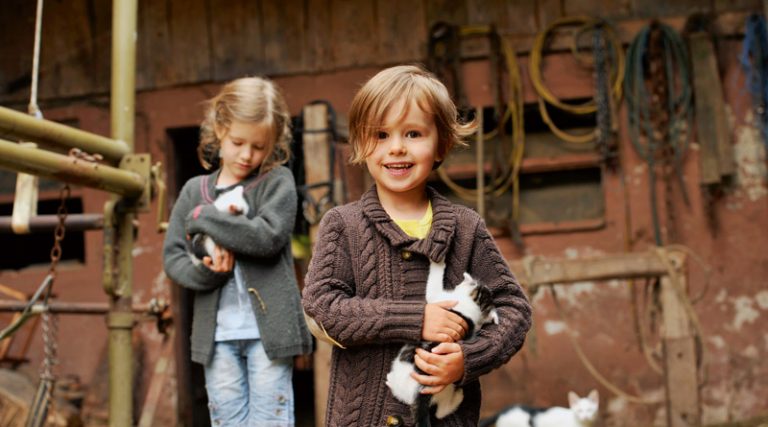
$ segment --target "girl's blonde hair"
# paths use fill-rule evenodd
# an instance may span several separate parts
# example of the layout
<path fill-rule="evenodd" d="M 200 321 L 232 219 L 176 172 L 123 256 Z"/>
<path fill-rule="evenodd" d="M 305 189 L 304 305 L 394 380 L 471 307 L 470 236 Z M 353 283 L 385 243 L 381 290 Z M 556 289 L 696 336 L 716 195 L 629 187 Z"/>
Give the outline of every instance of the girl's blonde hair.
<path fill-rule="evenodd" d="M 354 164 L 362 163 L 373 150 L 376 143 L 376 134 L 382 126 L 386 115 L 391 107 L 402 100 L 407 107 L 413 100 L 425 113 L 432 114 L 438 131 L 438 141 L 437 158 L 443 160 L 454 145 L 465 145 L 462 139 L 476 130 L 477 122 L 459 123 L 457 109 L 446 87 L 431 73 L 417 65 L 402 65 L 385 69 L 367 81 L 355 96 L 352 102 L 349 115 L 349 137 L 352 148 L 350 162 Z"/>
<path fill-rule="evenodd" d="M 205 169 L 210 169 L 218 166 L 220 142 L 215 129 L 228 129 L 233 121 L 261 123 L 270 125 L 272 129 L 272 145 L 260 168 L 261 173 L 268 171 L 276 166 L 286 163 L 290 158 L 291 153 L 289 144 L 292 136 L 290 129 L 290 115 L 285 101 L 276 84 L 266 78 L 258 77 L 247 77 L 234 80 L 226 84 L 215 97 L 207 101 L 204 116 L 200 131 L 200 140 L 197 151 L 199 160 Z"/>

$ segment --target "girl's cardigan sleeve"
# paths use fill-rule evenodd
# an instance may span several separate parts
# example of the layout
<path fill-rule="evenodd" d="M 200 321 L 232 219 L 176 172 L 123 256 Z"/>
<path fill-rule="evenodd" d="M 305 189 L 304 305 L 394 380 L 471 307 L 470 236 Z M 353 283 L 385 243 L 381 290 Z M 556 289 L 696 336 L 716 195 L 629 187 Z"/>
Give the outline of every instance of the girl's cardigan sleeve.
<path fill-rule="evenodd" d="M 523 345 L 526 334 L 531 326 L 531 308 L 527 299 L 482 221 L 478 221 L 469 273 L 491 289 L 496 309 L 499 316 L 499 325 L 489 324 L 479 330 L 476 339 L 460 342 L 464 354 L 465 374 L 461 382 L 463 385 L 476 379 L 480 376 L 506 363 Z"/>
<path fill-rule="evenodd" d="M 163 261 L 166 274 L 175 282 L 187 288 L 198 291 L 207 291 L 215 289 L 225 284 L 229 280 L 230 273 L 216 273 L 199 262 L 195 262 L 187 249 L 187 234 L 184 227 L 186 215 L 194 208 L 194 192 L 198 191 L 199 185 L 194 178 L 185 184 L 171 212 L 168 228 L 166 232 L 163 248 Z"/>
<path fill-rule="evenodd" d="M 358 261 L 362 270 L 375 272 L 376 265 L 368 265 L 376 259 L 367 259 L 364 253 L 357 253 L 356 248 L 350 248 L 347 233 L 354 233 L 354 228 L 346 226 L 341 215 L 335 209 L 330 211 L 323 217 L 305 282 L 302 301 L 306 314 L 323 328 L 328 335 L 343 346 L 362 345 L 392 341 L 401 342 L 415 342 L 420 339 L 423 319 L 424 301 L 398 301 L 383 297 L 379 298 L 361 297 L 357 295 L 352 264 Z M 376 283 L 383 295 L 386 283 Z"/>

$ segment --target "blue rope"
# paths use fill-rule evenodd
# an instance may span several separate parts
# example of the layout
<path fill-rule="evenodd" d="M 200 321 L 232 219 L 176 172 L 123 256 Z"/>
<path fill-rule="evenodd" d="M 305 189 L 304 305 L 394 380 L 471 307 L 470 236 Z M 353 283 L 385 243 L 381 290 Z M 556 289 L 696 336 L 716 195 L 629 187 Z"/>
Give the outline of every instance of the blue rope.
<path fill-rule="evenodd" d="M 763 142 L 768 150 L 768 31 L 766 27 L 766 20 L 764 16 L 759 14 L 752 14 L 747 18 L 745 31 L 745 35 L 739 60 L 745 73 L 749 91 L 752 97 L 753 107 L 755 111 L 755 121 L 760 129 L 763 136 Z"/>
<path fill-rule="evenodd" d="M 624 89 L 628 110 L 630 140 L 637 154 L 648 164 L 649 172 L 650 200 L 655 242 L 658 246 L 662 244 L 657 205 L 655 167 L 657 158 L 665 148 L 671 149 L 673 165 L 684 197 L 687 203 L 687 194 L 683 185 L 681 167 L 683 157 L 687 149 L 691 132 L 689 124 L 692 118 L 692 107 L 691 103 L 692 91 L 689 80 L 689 60 L 686 46 L 681 36 L 671 27 L 662 23 L 654 23 L 660 32 L 663 45 L 664 63 L 668 94 L 666 108 L 669 119 L 666 129 L 654 130 L 652 118 L 660 112 L 651 110 L 651 98 L 653 94 L 648 91 L 647 84 L 648 48 L 652 26 L 646 26 L 639 31 L 627 50 L 627 70 L 624 81 Z"/>

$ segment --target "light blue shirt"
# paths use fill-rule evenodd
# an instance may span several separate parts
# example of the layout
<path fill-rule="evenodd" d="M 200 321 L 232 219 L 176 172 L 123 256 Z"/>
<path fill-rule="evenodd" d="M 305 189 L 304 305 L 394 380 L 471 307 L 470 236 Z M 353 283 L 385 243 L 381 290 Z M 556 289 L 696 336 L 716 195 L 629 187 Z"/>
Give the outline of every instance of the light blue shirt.
<path fill-rule="evenodd" d="M 251 339 L 261 338 L 252 305 L 238 264 L 236 261 L 233 276 L 226 285 L 222 288 L 217 313 L 215 336 L 215 341 L 221 341 Z"/>

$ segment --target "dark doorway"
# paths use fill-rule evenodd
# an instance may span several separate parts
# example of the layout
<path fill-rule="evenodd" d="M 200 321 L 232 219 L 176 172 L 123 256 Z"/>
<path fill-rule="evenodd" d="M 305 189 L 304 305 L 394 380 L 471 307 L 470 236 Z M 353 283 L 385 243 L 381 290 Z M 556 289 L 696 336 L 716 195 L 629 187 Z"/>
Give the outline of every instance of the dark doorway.
<path fill-rule="evenodd" d="M 192 292 L 179 286 L 173 286 L 171 292 L 173 300 L 173 311 L 176 327 L 175 341 L 176 349 L 178 416 L 179 426 L 200 427 L 210 427 L 210 422 L 207 404 L 204 375 L 202 366 L 190 361 L 190 343 L 191 321 L 193 298 Z M 169 144 L 166 154 L 169 191 L 169 204 L 171 208 L 186 181 L 195 176 L 208 173 L 201 165 L 198 159 L 196 150 L 199 139 L 199 126 L 167 129 Z M 305 368 L 295 369 L 293 377 L 294 389 L 295 419 L 297 427 L 310 427 L 315 425 L 314 406 L 314 390 L 313 371 Z"/>
<path fill-rule="evenodd" d="M 179 286 L 173 286 L 171 290 L 176 331 L 175 335 L 177 376 L 177 408 L 179 425 L 187 427 L 209 427 L 210 423 L 203 369 L 202 365 L 190 361 L 190 338 L 193 297 L 192 292 Z M 170 145 L 169 149 L 166 153 L 169 175 L 169 204 L 171 208 L 186 181 L 195 176 L 206 173 L 197 158 L 196 148 L 199 140 L 199 126 L 167 129 Z"/>

